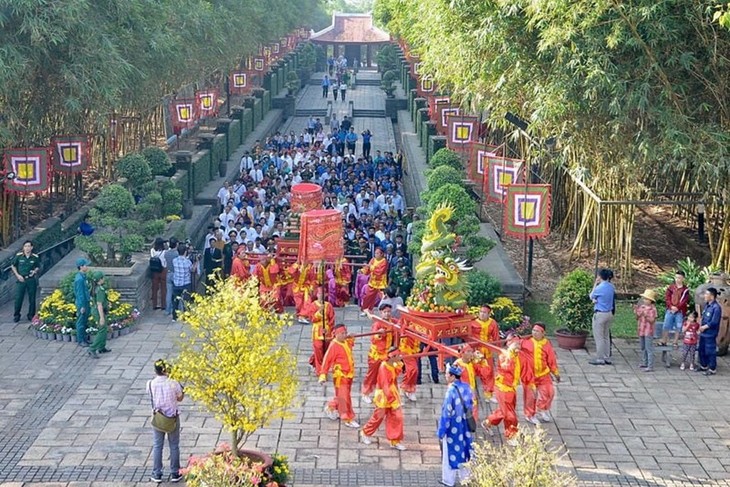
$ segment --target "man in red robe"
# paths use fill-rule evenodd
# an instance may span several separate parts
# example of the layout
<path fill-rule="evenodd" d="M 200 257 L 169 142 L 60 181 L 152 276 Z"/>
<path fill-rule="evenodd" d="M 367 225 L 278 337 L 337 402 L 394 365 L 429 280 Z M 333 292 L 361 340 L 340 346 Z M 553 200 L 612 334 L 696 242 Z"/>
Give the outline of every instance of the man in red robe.
<path fill-rule="evenodd" d="M 311 301 L 317 281 L 316 273 L 313 265 L 301 262 L 297 262 L 290 266 L 289 271 L 293 279 L 292 288 L 292 292 L 294 297 L 296 312 L 299 323 L 308 323 L 305 316 L 307 308 L 311 305 Z"/>
<path fill-rule="evenodd" d="M 336 261 L 334 265 L 334 274 L 336 286 L 336 307 L 344 307 L 350 300 L 350 293 L 349 289 L 352 278 L 352 269 L 347 259 L 341 258 Z"/>
<path fill-rule="evenodd" d="M 250 268 L 250 262 L 247 256 L 245 247 L 241 247 L 237 252 L 236 256 L 233 260 L 231 272 L 231 276 L 237 279 L 241 282 L 246 282 L 251 275 Z"/>
<path fill-rule="evenodd" d="M 319 382 L 324 383 L 330 370 L 333 372 L 333 380 L 335 391 L 335 397 L 330 400 L 325 407 L 325 413 L 330 419 L 335 420 L 339 417 L 346 427 L 359 428 L 359 424 L 355 420 L 355 414 L 352 406 L 351 391 L 354 375 L 354 366 L 353 353 L 354 339 L 347 336 L 347 330 L 344 324 L 336 324 L 334 328 L 335 339 L 331 342 L 325 353 L 322 365 L 319 372 Z"/>
<path fill-rule="evenodd" d="M 461 349 L 461 356 L 453 363 L 462 370 L 461 381 L 469 386 L 472 392 L 473 400 L 473 417 L 478 421 L 478 395 L 476 378 L 484 375 L 483 368 L 472 346 L 470 345 L 464 345 Z"/>
<path fill-rule="evenodd" d="M 332 334 L 335 320 L 335 314 L 334 309 L 329 301 L 315 300 L 312 305 L 311 315 L 312 329 L 312 342 L 313 352 L 309 360 L 310 365 L 314 368 L 315 374 L 319 371 L 322 365 L 324 355 L 332 338 Z"/>
<path fill-rule="evenodd" d="M 369 280 L 365 287 L 364 293 L 361 304 L 361 316 L 366 316 L 366 311 L 369 312 L 376 306 L 382 296 L 382 291 L 387 288 L 388 280 L 388 263 L 384 256 L 382 248 L 377 247 L 374 256 L 366 266 L 362 268 L 360 272 L 369 276 Z"/>
<path fill-rule="evenodd" d="M 536 424 L 543 422 L 550 422 L 552 418 L 550 412 L 555 393 L 553 381 L 560 382 L 560 377 L 556 355 L 551 343 L 545 337 L 545 326 L 541 323 L 534 323 L 532 331 L 532 337 L 522 342 L 522 349 L 528 357 L 528 361 L 532 362 L 537 395 L 527 387 L 523 388 L 524 398 L 524 413 L 527 421 Z"/>
<path fill-rule="evenodd" d="M 361 441 L 368 445 L 372 443 L 372 437 L 385 419 L 386 438 L 390 441 L 391 448 L 401 451 L 407 449 L 402 443 L 404 433 L 402 405 L 397 383 L 397 377 L 403 367 L 400 351 L 392 348 L 388 353 L 388 358 L 379 364 L 377 379 L 377 385 L 374 397 L 375 409 L 371 417 L 360 432 Z"/>
<path fill-rule="evenodd" d="M 283 306 L 281 300 L 278 280 L 278 276 L 280 271 L 279 267 L 272 255 L 266 253 L 256 266 L 254 273 L 259 281 L 259 288 L 263 303 L 267 306 L 273 306 L 277 313 L 283 312 Z"/>
<path fill-rule="evenodd" d="M 473 322 L 471 332 L 472 337 L 484 342 L 490 343 L 494 345 L 498 345 L 499 337 L 499 325 L 491 316 L 491 307 L 487 305 L 483 305 L 480 309 L 478 318 Z M 476 348 L 481 356 L 479 360 L 479 377 L 483 387 L 487 399 L 496 404 L 496 400 L 493 396 L 494 386 L 494 355 L 491 348 L 483 345 L 477 345 Z"/>
<path fill-rule="evenodd" d="M 370 331 L 377 334 L 371 336 L 371 344 L 368 356 L 368 369 L 363 381 L 361 392 L 363 401 L 369 404 L 373 402 L 370 396 L 376 386 L 379 368 L 381 363 L 387 358 L 388 351 L 391 347 L 393 342 L 392 333 L 388 333 L 388 326 L 379 320 L 374 319 Z M 379 308 L 381 318 L 390 322 L 391 318 L 392 306 L 384 302 Z"/>
<path fill-rule="evenodd" d="M 401 387 L 407 399 L 414 402 L 417 400 L 416 393 L 418 374 L 418 358 L 411 356 L 420 352 L 420 341 L 414 337 L 405 335 L 400 337 L 398 347 L 403 356 L 403 360 L 405 372 L 401 383 Z"/>
<path fill-rule="evenodd" d="M 505 437 L 509 446 L 516 446 L 517 442 L 514 437 L 518 431 L 518 421 L 516 412 L 517 388 L 520 382 L 534 394 L 535 390 L 534 378 L 531 365 L 524 355 L 520 353 L 521 345 L 521 339 L 516 335 L 512 335 L 507 340 L 507 350 L 498 355 L 495 383 L 498 408 L 492 412 L 482 425 L 493 435 L 491 427 L 498 426 L 503 420 L 505 425 Z"/>

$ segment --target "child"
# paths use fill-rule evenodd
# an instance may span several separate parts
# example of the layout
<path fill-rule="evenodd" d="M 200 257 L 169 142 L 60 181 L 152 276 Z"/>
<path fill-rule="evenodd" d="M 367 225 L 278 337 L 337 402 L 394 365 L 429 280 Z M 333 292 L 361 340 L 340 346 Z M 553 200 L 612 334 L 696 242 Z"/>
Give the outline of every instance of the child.
<path fill-rule="evenodd" d="M 687 362 L 689 364 L 689 370 L 694 372 L 695 368 L 694 358 L 698 342 L 698 333 L 700 325 L 698 322 L 698 314 L 695 310 L 687 314 L 687 319 L 682 328 L 683 336 L 683 355 L 682 362 L 680 366 L 680 370 L 685 370 Z"/>
<path fill-rule="evenodd" d="M 654 290 L 648 289 L 640 295 L 642 299 L 634 308 L 638 324 L 638 335 L 640 340 L 641 352 L 641 362 L 639 367 L 644 369 L 645 372 L 653 372 L 653 364 L 654 360 L 653 351 L 653 338 L 657 312 L 655 305 L 656 298 Z"/>

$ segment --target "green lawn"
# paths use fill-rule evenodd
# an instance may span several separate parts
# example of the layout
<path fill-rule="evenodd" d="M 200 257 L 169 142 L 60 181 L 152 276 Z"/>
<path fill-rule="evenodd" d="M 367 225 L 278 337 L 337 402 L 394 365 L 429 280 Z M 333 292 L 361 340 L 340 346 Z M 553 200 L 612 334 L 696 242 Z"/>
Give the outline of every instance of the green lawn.
<path fill-rule="evenodd" d="M 632 307 L 634 303 L 623 301 L 617 302 L 616 315 L 613 324 L 611 328 L 613 337 L 622 338 L 633 337 L 637 337 L 637 326 Z M 524 310 L 524 314 L 528 315 L 532 323 L 540 321 L 547 324 L 549 334 L 559 327 L 559 324 L 550 312 L 548 303 L 528 301 Z"/>

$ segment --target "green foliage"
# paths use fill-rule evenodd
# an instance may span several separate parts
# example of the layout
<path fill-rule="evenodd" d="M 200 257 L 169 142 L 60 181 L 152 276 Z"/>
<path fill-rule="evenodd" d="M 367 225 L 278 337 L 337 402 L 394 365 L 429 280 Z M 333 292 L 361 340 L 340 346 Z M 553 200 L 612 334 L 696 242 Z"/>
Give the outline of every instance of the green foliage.
<path fill-rule="evenodd" d="M 72 271 L 65 275 L 60 281 L 58 285 L 58 289 L 62 292 L 63 300 L 70 303 L 75 302 L 74 283 L 77 271 Z"/>
<path fill-rule="evenodd" d="M 376 63 L 380 72 L 385 73 L 399 69 L 399 62 L 395 48 L 392 44 L 388 44 L 380 48 L 376 56 Z"/>
<path fill-rule="evenodd" d="M 116 165 L 116 169 L 119 176 L 127 179 L 127 185 L 131 188 L 136 188 L 152 180 L 152 172 L 150 166 L 145 158 L 140 154 L 134 153 L 127 155 L 118 161 Z"/>
<path fill-rule="evenodd" d="M 429 166 L 433 169 L 446 165 L 463 172 L 463 167 L 460 155 L 454 151 L 446 148 L 441 148 L 433 155 L 429 161 Z"/>
<path fill-rule="evenodd" d="M 142 155 L 147 161 L 153 176 L 162 175 L 169 175 L 170 172 L 173 166 L 167 153 L 159 147 L 149 146 L 142 151 Z"/>
<path fill-rule="evenodd" d="M 427 183 L 429 191 L 435 191 L 445 184 L 449 183 L 458 185 L 462 184 L 465 176 L 463 170 L 459 169 L 447 164 L 437 166 L 427 174 Z"/>
<path fill-rule="evenodd" d="M 183 194 L 182 190 L 173 187 L 167 190 L 163 190 L 162 212 L 162 216 L 180 215 L 182 211 L 182 204 Z"/>
<path fill-rule="evenodd" d="M 311 42 L 306 42 L 300 50 L 299 57 L 297 76 L 302 80 L 309 80 L 316 66 L 317 54 Z"/>
<path fill-rule="evenodd" d="M 412 238 L 408 245 L 408 250 L 409 254 L 416 255 L 420 255 L 423 236 L 424 236 L 426 228 L 425 220 L 419 220 L 412 223 Z"/>
<path fill-rule="evenodd" d="M 95 208 L 97 216 L 97 223 L 106 224 L 99 218 L 110 217 L 121 219 L 126 218 L 133 211 L 135 203 L 132 194 L 124 187 L 118 184 L 110 184 L 103 188 L 97 200 Z"/>
<path fill-rule="evenodd" d="M 593 304 L 589 296 L 594 284 L 594 279 L 592 275 L 583 269 L 576 269 L 560 279 L 554 292 L 550 310 L 557 320 L 557 328 L 564 328 L 573 333 L 589 330 L 592 322 Z"/>
<path fill-rule="evenodd" d="M 470 307 L 480 306 L 491 303 L 501 294 L 501 285 L 499 281 L 487 272 L 476 269 L 467 272 L 469 291 L 467 302 Z"/>
<path fill-rule="evenodd" d="M 74 244 L 76 248 L 83 252 L 88 256 L 92 263 L 98 264 L 104 262 L 104 249 L 101 244 L 102 241 L 100 236 L 96 235 L 89 236 L 77 235 L 74 239 Z"/>
<path fill-rule="evenodd" d="M 471 262 L 476 262 L 486 255 L 495 247 L 496 243 L 494 240 L 478 235 L 470 235 L 463 238 L 463 243 L 466 248 L 466 257 Z"/>
<path fill-rule="evenodd" d="M 454 208 L 454 215 L 451 220 L 457 222 L 475 213 L 475 203 L 471 197 L 462 186 L 450 183 L 446 183 L 435 191 L 430 194 L 427 206 L 429 212 L 433 212 L 437 207 L 444 203 L 450 203 Z"/>
<path fill-rule="evenodd" d="M 510 298 L 504 297 L 497 297 L 493 302 L 489 303 L 492 311 L 492 317 L 500 324 L 500 329 L 504 331 L 517 329 L 523 323 L 523 314 L 522 309 L 513 302 Z"/>
<path fill-rule="evenodd" d="M 292 70 L 288 72 L 287 76 L 286 85 L 291 95 L 295 95 L 301 86 L 301 81 L 299 77 L 296 72 Z"/>
<path fill-rule="evenodd" d="M 161 219 L 156 219 L 154 220 L 146 221 L 142 224 L 141 233 L 144 237 L 148 239 L 152 239 L 162 234 L 164 230 L 166 225 L 165 220 Z"/>

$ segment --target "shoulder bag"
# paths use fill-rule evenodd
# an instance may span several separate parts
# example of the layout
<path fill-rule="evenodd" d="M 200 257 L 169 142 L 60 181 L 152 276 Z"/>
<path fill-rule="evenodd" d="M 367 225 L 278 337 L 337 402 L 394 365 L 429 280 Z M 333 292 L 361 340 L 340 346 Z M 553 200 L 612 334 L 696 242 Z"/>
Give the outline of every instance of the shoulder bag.
<path fill-rule="evenodd" d="M 152 393 L 151 382 L 148 382 L 148 389 L 150 396 L 153 412 L 152 420 L 151 424 L 155 430 L 165 433 L 172 433 L 177 428 L 178 416 L 168 417 L 160 410 L 154 408 L 154 402 Z"/>
<path fill-rule="evenodd" d="M 475 433 L 477 429 L 476 421 L 473 416 L 473 412 L 471 408 L 467 408 L 460 391 L 458 386 L 454 385 L 456 389 L 462 404 L 464 408 L 464 417 L 466 421 L 467 427 L 469 432 Z"/>

